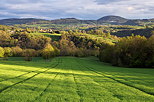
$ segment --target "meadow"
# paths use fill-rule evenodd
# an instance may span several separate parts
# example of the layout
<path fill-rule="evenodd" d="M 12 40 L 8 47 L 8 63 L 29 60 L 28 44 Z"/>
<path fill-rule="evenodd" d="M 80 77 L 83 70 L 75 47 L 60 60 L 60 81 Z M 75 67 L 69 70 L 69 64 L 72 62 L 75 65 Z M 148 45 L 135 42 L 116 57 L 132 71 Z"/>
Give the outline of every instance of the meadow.
<path fill-rule="evenodd" d="M 100 62 L 96 57 L 77 58 L 73 57 L 57 57 L 51 60 L 44 60 L 41 58 L 33 58 L 33 61 L 29 62 L 24 61 L 22 57 L 10 57 L 8 61 L 0 61 L 0 102 L 154 102 L 154 69 L 146 68 L 132 68 L 114 67 L 109 64 Z"/>

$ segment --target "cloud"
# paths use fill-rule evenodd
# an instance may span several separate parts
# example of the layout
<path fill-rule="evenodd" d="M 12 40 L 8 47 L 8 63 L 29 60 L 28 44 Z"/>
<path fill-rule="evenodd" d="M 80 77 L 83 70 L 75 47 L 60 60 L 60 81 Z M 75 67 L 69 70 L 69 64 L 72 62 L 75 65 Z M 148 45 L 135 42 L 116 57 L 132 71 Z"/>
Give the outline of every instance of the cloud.
<path fill-rule="evenodd" d="M 28 17 L 33 18 L 31 17 L 38 18 L 53 19 L 62 18 L 73 17 L 83 19 L 97 19 L 103 16 L 110 15 L 117 15 L 122 16 L 128 18 L 153 18 L 154 16 L 153 12 L 152 12 L 154 9 L 153 4 L 154 6 L 154 1 L 152 0 L 139 0 L 141 1 L 133 0 L 0 0 L 0 6 L 1 4 L 0 11 L 0 18 L 12 18 L 16 17 L 19 18 Z"/>
<path fill-rule="evenodd" d="M 116 2 L 126 1 L 130 1 L 128 0 L 95 0 L 95 2 L 97 2 L 99 4 L 108 4 Z"/>

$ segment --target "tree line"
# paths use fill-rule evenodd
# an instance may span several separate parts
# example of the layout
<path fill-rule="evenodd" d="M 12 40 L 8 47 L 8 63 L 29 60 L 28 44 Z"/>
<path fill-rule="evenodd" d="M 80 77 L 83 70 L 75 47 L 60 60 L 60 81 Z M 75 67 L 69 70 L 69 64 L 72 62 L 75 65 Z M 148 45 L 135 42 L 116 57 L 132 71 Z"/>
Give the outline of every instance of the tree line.
<path fill-rule="evenodd" d="M 121 38 L 118 42 L 113 45 L 105 45 L 101 47 L 99 58 L 102 61 L 110 63 L 113 65 L 119 66 L 130 67 L 140 67 L 138 68 L 145 67 L 154 67 L 154 36 L 149 37 L 151 38 L 145 38 L 147 37 L 136 35 L 138 36 L 133 36 Z"/>
<path fill-rule="evenodd" d="M 60 31 L 61 37 L 62 38 L 58 41 L 54 41 L 49 37 L 48 37 L 41 35 L 34 35 L 30 34 L 27 30 L 19 30 L 14 28 L 10 28 L 7 30 L 8 28 L 2 26 L 1 28 L 0 26 L 0 57 L 2 57 L 6 58 L 11 56 L 16 57 L 23 57 L 28 61 L 32 60 L 32 57 L 43 57 L 44 59 L 48 59 L 57 56 L 74 56 L 78 57 L 95 56 L 99 57 L 100 61 L 106 62 L 116 66 L 133 67 L 154 67 L 154 36 L 147 38 L 143 36 L 138 35 L 134 36 L 134 35 L 127 37 L 120 38 L 109 34 L 108 32 L 106 33 L 98 33 L 101 31 L 96 31 L 92 30 L 88 32 L 83 32 L 79 30 L 71 31 Z M 11 29 L 14 32 L 10 33 Z"/>

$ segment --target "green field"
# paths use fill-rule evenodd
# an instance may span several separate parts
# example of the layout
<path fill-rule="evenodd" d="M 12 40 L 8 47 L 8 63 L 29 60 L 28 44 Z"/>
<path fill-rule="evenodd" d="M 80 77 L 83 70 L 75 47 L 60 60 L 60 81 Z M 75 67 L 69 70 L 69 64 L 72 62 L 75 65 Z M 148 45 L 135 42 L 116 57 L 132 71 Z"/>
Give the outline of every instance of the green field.
<path fill-rule="evenodd" d="M 154 102 L 154 69 L 144 69 L 128 68 L 124 68 L 114 67 L 108 64 L 100 62 L 97 58 L 93 57 L 82 58 L 66 57 L 58 57 L 49 61 L 45 61 L 40 58 L 36 58 L 31 62 L 26 62 L 21 59 L 23 58 L 11 58 L 7 61 L 0 61 L 0 102 Z"/>
<path fill-rule="evenodd" d="M 52 38 L 52 41 L 59 41 L 61 38 L 61 34 L 59 34 L 53 33 L 55 34 L 47 33 L 29 33 L 31 34 L 38 35 L 42 35 Z"/>

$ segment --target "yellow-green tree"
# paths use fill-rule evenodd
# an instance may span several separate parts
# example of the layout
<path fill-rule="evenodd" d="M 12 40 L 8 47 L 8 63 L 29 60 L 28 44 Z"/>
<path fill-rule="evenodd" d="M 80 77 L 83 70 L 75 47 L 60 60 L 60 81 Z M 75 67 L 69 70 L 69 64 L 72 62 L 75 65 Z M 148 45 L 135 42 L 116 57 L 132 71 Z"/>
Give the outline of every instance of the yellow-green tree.
<path fill-rule="evenodd" d="M 4 47 L 5 54 L 3 55 L 6 57 L 12 56 L 13 55 L 12 50 L 10 47 Z"/>
<path fill-rule="evenodd" d="M 48 59 L 54 57 L 55 55 L 55 50 L 53 46 L 51 44 L 47 43 L 42 51 L 42 56 L 44 59 Z"/>
<path fill-rule="evenodd" d="M 3 48 L 1 46 L 0 49 L 0 57 L 4 57 L 4 53 L 5 53 Z"/>

